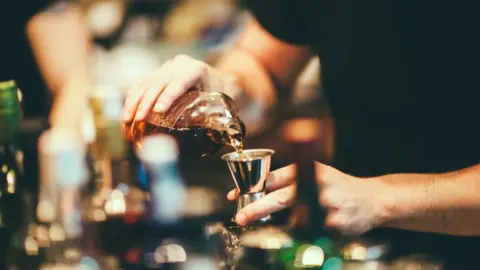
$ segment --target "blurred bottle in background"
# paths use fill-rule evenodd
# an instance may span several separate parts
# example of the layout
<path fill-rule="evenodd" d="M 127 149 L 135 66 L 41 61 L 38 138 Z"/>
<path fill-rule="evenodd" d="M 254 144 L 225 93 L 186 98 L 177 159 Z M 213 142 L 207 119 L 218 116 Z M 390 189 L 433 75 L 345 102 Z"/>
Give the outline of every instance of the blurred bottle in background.
<path fill-rule="evenodd" d="M 166 61 L 179 54 L 187 54 L 197 59 L 213 63 L 224 53 L 229 51 L 233 46 L 238 34 L 247 20 L 247 15 L 236 0 L 228 0 L 136 1 L 129 1 L 95 0 L 85 5 L 90 31 L 95 40 L 95 44 L 93 52 L 94 72 L 94 77 L 97 82 L 111 84 L 123 90 L 129 89 L 142 77 L 146 76 L 159 67 Z"/>
<path fill-rule="evenodd" d="M 24 198 L 23 188 L 25 184 L 22 178 L 21 164 L 17 160 L 16 154 L 18 150 L 16 139 L 21 117 L 21 113 L 16 83 L 13 81 L 0 82 L 0 251 L 0 269 L 7 269 L 7 252 L 11 247 L 15 247 L 23 231 L 18 228 L 22 227 L 23 221 L 28 214 Z"/>
<path fill-rule="evenodd" d="M 137 265 L 141 265 L 145 269 L 218 269 L 213 258 L 206 236 L 205 225 L 215 211 L 213 200 L 201 195 L 209 194 L 197 189 L 190 189 L 184 185 L 183 180 L 179 171 L 177 161 L 179 152 L 175 141 L 172 137 L 165 135 L 156 135 L 148 137 L 143 140 L 143 146 L 138 153 L 140 159 L 143 163 L 147 172 L 150 195 L 150 200 L 147 207 L 146 228 L 142 244 L 129 250 L 128 257 L 138 259 Z"/>
<path fill-rule="evenodd" d="M 44 256 L 43 261 L 37 269 L 77 269 L 83 265 L 89 269 L 99 269 L 98 263 L 87 257 L 82 249 L 80 240 L 83 236 L 83 231 L 81 220 L 81 206 L 80 201 L 81 191 L 86 182 L 88 175 L 85 159 L 85 149 L 82 144 L 70 130 L 60 129 L 50 129 L 42 134 L 39 140 L 40 172 L 41 185 L 37 210 L 37 217 L 38 223 L 33 230 L 37 245 Z"/>
<path fill-rule="evenodd" d="M 128 158 L 127 146 L 122 134 L 121 125 L 121 116 L 123 101 L 123 94 L 117 88 L 106 86 L 100 86 L 93 90 L 90 96 L 91 120 L 86 126 L 92 134 L 86 134 L 90 139 L 89 158 L 93 175 L 84 191 L 83 212 L 82 218 L 86 228 L 88 237 L 84 238 L 83 244 L 91 256 L 95 256 L 102 266 L 116 264 L 121 265 L 125 251 L 138 239 L 138 230 L 135 224 L 144 216 L 144 206 L 145 194 L 135 182 Z"/>

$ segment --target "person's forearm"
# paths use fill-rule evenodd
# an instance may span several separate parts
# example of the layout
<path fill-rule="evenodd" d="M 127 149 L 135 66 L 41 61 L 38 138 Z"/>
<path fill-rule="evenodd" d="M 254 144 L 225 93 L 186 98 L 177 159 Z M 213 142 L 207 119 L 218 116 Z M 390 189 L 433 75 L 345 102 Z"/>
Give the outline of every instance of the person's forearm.
<path fill-rule="evenodd" d="M 288 89 L 292 87 L 301 71 L 312 56 L 310 48 L 303 46 L 297 46 L 285 43 L 271 36 L 253 17 L 250 17 L 234 49 L 220 59 L 214 70 L 223 76 L 210 76 L 210 78 L 223 78 L 220 83 L 224 87 L 215 87 L 215 83 L 210 83 L 214 89 L 221 89 L 240 103 L 241 114 L 249 130 L 248 134 L 254 133 L 262 127 L 267 118 L 268 113 L 277 103 L 277 87 Z"/>
<path fill-rule="evenodd" d="M 76 6 L 71 6 L 61 10 L 46 10 L 34 16 L 29 22 L 27 26 L 27 33 L 39 67 L 50 90 L 55 93 L 63 88 L 73 76 L 88 78 L 89 54 L 90 45 L 86 22 L 82 10 Z"/>
<path fill-rule="evenodd" d="M 383 226 L 412 230 L 460 235 L 480 235 L 480 195 L 480 183 L 478 179 L 480 175 L 480 166 L 477 165 L 466 169 L 450 173 L 438 174 L 396 174 L 379 177 L 381 181 L 387 185 L 390 192 L 378 196 L 385 196 L 381 220 Z"/>
<path fill-rule="evenodd" d="M 268 112 L 273 108 L 276 103 L 276 90 L 271 78 L 265 68 L 253 57 L 246 52 L 237 48 L 221 59 L 217 66 L 212 72 L 216 72 L 220 76 L 208 76 L 213 79 L 219 79 L 222 81 L 210 82 L 211 89 L 221 89 L 226 94 L 230 96 L 236 101 L 239 108 L 242 119 L 247 127 L 247 135 L 254 135 L 265 126 L 265 123 L 268 119 Z M 220 83 L 221 87 L 215 85 Z"/>
<path fill-rule="evenodd" d="M 87 91 L 91 88 L 90 83 L 89 64 L 89 52 L 90 42 L 84 15 L 80 8 L 75 6 L 71 6 L 64 10 L 48 10 L 38 14 L 31 19 L 27 26 L 27 33 L 39 67 L 46 83 L 54 97 L 54 103 L 51 117 L 52 125 L 59 123 L 70 123 L 78 125 L 83 110 L 86 106 Z"/>
<path fill-rule="evenodd" d="M 221 77 L 227 93 L 231 92 L 237 94 L 241 91 L 246 95 L 255 100 L 264 102 L 271 107 L 275 103 L 276 97 L 276 89 L 268 72 L 264 66 L 256 59 L 247 52 L 241 49 L 235 49 L 220 60 L 216 67 L 217 67 L 216 73 L 217 72 L 221 73 L 221 76 L 210 76 L 213 77 Z"/>

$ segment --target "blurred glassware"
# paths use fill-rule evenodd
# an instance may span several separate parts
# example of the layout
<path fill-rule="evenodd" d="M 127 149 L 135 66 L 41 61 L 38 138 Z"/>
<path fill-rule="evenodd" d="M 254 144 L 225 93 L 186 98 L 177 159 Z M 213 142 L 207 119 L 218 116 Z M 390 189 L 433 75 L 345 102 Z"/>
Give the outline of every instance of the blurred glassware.
<path fill-rule="evenodd" d="M 178 43 L 195 43 L 200 40 L 207 29 L 218 26 L 228 24 L 231 19 L 237 10 L 237 5 L 236 1 L 230 0 L 206 0 L 202 1 L 182 1 L 171 10 L 166 16 L 164 24 L 164 33 L 165 39 Z"/>
<path fill-rule="evenodd" d="M 89 103 L 93 118 L 95 127 L 95 139 L 92 145 L 92 154 L 96 157 L 100 157 L 107 156 L 112 159 L 120 159 L 124 157 L 126 150 L 126 145 L 122 135 L 122 122 L 121 118 L 124 99 L 121 91 L 114 87 L 105 85 L 101 86 L 98 86 L 91 91 L 89 95 Z"/>
<path fill-rule="evenodd" d="M 159 30 L 161 24 L 158 19 L 143 15 L 138 15 L 129 19 L 122 34 L 120 38 L 121 42 L 134 42 L 143 43 L 154 40 Z"/>
<path fill-rule="evenodd" d="M 147 170 L 150 198 L 147 209 L 146 232 L 143 243 L 138 247 L 131 248 L 142 250 L 141 261 L 137 262 L 145 269 L 171 269 L 201 269 L 210 270 L 217 269 L 210 252 L 205 231 L 205 224 L 215 209 L 212 197 L 208 196 L 209 192 L 202 189 L 187 189 L 178 168 L 177 160 L 179 154 L 176 142 L 171 136 L 159 134 L 145 138 L 142 143 L 143 148 L 139 148 L 137 154 Z"/>
<path fill-rule="evenodd" d="M 82 243 L 90 256 L 95 258 L 103 265 L 113 261 L 119 261 L 127 247 L 133 242 L 138 241 L 138 236 L 135 232 L 134 225 L 144 215 L 144 203 L 146 194 L 133 183 L 129 164 L 126 158 L 126 143 L 123 139 L 121 128 L 121 116 L 123 101 L 123 93 L 115 87 L 107 86 L 96 86 L 89 95 L 90 110 L 85 119 L 84 137 L 89 140 L 89 151 L 93 174 L 88 186 L 84 189 L 82 209 L 82 219 L 87 229 Z"/>
<path fill-rule="evenodd" d="M 240 238 L 242 234 L 249 231 L 254 230 L 254 227 L 248 226 L 229 226 L 225 227 L 222 223 L 214 223 L 206 226 L 207 236 L 213 248 L 213 252 L 214 256 L 220 267 L 224 269 L 235 268 L 238 264 L 242 256 L 242 252 L 241 247 Z"/>
<path fill-rule="evenodd" d="M 102 0 L 98 1 L 92 1 L 87 8 L 87 20 L 91 34 L 95 37 L 104 38 L 108 36 L 113 34 L 120 26 L 125 18 L 127 6 L 127 1 L 121 0 Z"/>
<path fill-rule="evenodd" d="M 292 239 L 283 229 L 276 227 L 265 227 L 261 228 L 256 228 L 243 233 L 240 237 L 241 253 L 238 264 L 239 264 L 239 269 L 287 269 L 289 268 L 283 268 L 283 261 L 278 259 L 281 251 L 292 246 L 294 243 Z"/>
<path fill-rule="evenodd" d="M 399 258 L 394 262 L 392 268 L 395 270 L 440 270 L 445 269 L 442 261 L 436 258 L 419 254 L 415 254 L 413 255 L 407 256 Z"/>
<path fill-rule="evenodd" d="M 38 269 L 74 269 L 84 264 L 85 253 L 81 246 L 80 241 L 84 232 L 81 220 L 80 197 L 81 188 L 86 182 L 88 175 L 85 157 L 86 153 L 84 146 L 71 130 L 59 129 L 50 129 L 42 134 L 39 140 L 39 156 L 41 185 L 37 210 L 37 217 L 38 223 L 35 228 L 34 244 L 39 248 L 45 259 Z M 95 262 L 90 269 L 99 269 L 99 265 Z"/>
<path fill-rule="evenodd" d="M 168 60 L 179 54 L 184 53 L 201 60 L 206 58 L 206 51 L 200 48 L 189 45 L 182 45 L 159 41 L 157 42 L 140 43 L 134 42 L 123 42 L 114 47 L 112 50 L 106 50 L 99 46 L 95 46 L 92 57 L 93 63 L 93 76 L 96 83 L 114 86 L 121 90 L 124 93 L 144 77 L 150 74 Z"/>

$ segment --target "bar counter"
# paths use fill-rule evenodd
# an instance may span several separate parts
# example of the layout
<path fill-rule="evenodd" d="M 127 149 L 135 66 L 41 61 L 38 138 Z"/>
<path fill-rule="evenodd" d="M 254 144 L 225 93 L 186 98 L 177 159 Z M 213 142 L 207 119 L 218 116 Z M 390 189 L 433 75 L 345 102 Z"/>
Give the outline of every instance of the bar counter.
<path fill-rule="evenodd" d="M 480 269 L 477 258 L 477 251 L 480 244 L 480 237 L 456 237 L 443 235 L 387 229 L 376 229 L 361 237 L 349 238 L 333 236 L 341 246 L 360 247 L 361 253 L 350 257 L 360 262 L 350 262 L 351 267 L 347 269 Z M 232 216 L 233 204 L 226 200 L 226 193 L 235 187 L 225 163 L 220 159 L 220 155 L 232 149 L 222 149 L 221 152 L 211 157 L 207 157 L 200 160 L 181 160 L 180 166 L 186 185 L 203 186 L 213 189 L 219 194 L 220 202 L 219 206 L 222 210 L 223 220 L 228 222 Z M 27 179 L 33 184 L 38 181 L 36 177 L 38 170 L 36 147 L 36 141 L 40 133 L 48 127 L 45 119 L 29 119 L 22 124 L 21 135 L 21 141 L 25 154 L 25 171 Z M 245 148 L 269 148 L 276 151 L 272 161 L 272 171 L 287 164 L 287 154 L 276 134 L 281 118 L 279 119 L 260 135 L 248 138 L 245 142 Z M 395 260 L 399 258 L 409 258 L 417 263 L 428 257 L 430 261 L 438 263 L 442 267 L 398 268 L 398 261 L 395 268 L 384 268 L 379 261 L 375 261 L 363 264 L 361 260 L 368 260 L 368 252 L 381 253 L 386 252 L 381 259 L 385 261 Z M 288 213 L 288 209 L 274 215 L 275 224 L 283 224 Z M 376 267 L 371 264 L 376 263 Z"/>

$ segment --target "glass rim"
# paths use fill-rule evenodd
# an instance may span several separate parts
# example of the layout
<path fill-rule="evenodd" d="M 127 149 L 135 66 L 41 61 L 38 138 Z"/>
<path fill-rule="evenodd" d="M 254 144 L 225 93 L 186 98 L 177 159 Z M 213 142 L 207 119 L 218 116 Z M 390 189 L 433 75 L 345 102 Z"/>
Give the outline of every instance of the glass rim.
<path fill-rule="evenodd" d="M 241 153 L 241 157 L 238 151 L 233 151 L 225 154 L 221 156 L 221 159 L 225 161 L 243 161 L 246 157 L 250 160 L 256 160 L 264 158 L 270 156 L 272 156 L 275 152 L 274 150 L 265 148 L 260 148 L 256 149 L 251 149 L 243 150 Z"/>

